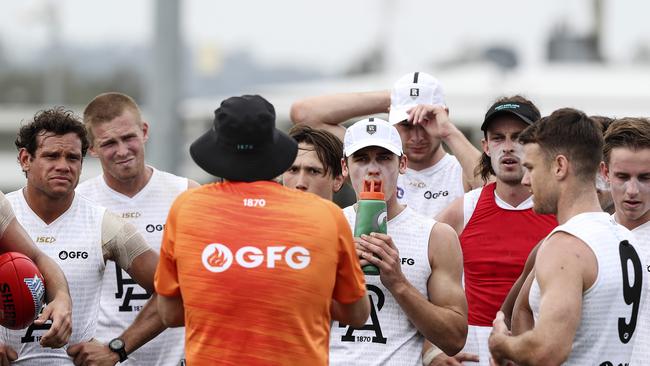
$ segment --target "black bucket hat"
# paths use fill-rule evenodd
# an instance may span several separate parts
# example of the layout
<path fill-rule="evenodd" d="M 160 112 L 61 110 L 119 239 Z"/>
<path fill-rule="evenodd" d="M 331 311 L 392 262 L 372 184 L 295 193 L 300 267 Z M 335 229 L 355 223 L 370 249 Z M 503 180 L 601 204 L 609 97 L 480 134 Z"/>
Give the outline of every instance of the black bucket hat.
<path fill-rule="evenodd" d="M 232 97 L 224 100 L 215 112 L 213 127 L 192 143 L 190 147 L 190 155 L 197 165 L 210 174 L 227 180 L 248 182 L 272 179 L 280 175 L 289 168 L 294 161 L 297 154 L 297 143 L 286 134 L 275 128 L 275 111 L 273 105 L 259 95 L 245 95 L 240 97 Z"/>
<path fill-rule="evenodd" d="M 492 105 L 486 114 L 483 122 L 481 126 L 481 131 L 486 131 L 488 125 L 496 116 L 504 114 L 511 114 L 517 117 L 530 126 L 542 117 L 540 115 L 533 106 L 527 103 L 511 102 L 497 102 Z"/>

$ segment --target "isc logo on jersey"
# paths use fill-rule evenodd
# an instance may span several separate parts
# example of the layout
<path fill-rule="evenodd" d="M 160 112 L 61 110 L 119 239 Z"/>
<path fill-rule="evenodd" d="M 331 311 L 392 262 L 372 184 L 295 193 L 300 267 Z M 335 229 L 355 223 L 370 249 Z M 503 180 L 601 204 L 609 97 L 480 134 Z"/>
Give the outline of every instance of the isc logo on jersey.
<path fill-rule="evenodd" d="M 227 270 L 236 262 L 240 267 L 249 269 L 264 266 L 267 268 L 276 268 L 277 262 L 283 262 L 291 268 L 298 270 L 306 268 L 310 262 L 310 253 L 306 248 L 299 246 L 295 246 L 287 248 L 286 246 L 268 246 L 265 251 L 257 247 L 251 246 L 246 246 L 242 247 L 233 254 L 229 247 L 219 243 L 207 244 L 202 253 L 202 262 L 205 268 L 212 272 L 219 273 Z"/>

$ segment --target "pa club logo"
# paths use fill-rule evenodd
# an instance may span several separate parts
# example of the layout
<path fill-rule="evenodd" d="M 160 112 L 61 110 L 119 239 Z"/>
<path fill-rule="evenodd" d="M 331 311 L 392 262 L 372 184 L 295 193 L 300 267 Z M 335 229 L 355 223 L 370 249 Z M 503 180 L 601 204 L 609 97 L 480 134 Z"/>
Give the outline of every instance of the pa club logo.
<path fill-rule="evenodd" d="M 211 272 L 218 273 L 226 271 L 233 263 L 233 255 L 229 248 L 222 244 L 217 243 L 213 243 L 206 246 L 203 251 L 202 256 L 202 262 L 205 268 Z"/>
<path fill-rule="evenodd" d="M 377 127 L 378 126 L 369 124 L 369 125 L 366 126 L 366 132 L 371 135 L 372 135 L 377 132 Z"/>

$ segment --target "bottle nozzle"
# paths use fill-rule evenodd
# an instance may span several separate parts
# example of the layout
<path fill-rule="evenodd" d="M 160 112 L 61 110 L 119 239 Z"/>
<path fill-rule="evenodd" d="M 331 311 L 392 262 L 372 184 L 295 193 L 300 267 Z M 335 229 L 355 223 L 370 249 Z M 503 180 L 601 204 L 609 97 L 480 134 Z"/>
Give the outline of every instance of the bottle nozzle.
<path fill-rule="evenodd" d="M 382 180 L 365 179 L 363 182 L 363 188 L 359 195 L 360 199 L 369 199 L 384 200 L 385 198 L 382 188 Z"/>

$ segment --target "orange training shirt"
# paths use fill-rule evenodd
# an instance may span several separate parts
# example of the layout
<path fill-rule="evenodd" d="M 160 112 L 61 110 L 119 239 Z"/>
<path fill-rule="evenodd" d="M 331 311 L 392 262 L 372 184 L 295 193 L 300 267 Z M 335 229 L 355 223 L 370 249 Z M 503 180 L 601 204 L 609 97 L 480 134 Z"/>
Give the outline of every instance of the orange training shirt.
<path fill-rule="evenodd" d="M 358 261 L 350 228 L 341 210 L 334 204 L 311 194 L 289 189 L 269 180 L 252 183 L 232 182 L 210 184 L 185 192 L 178 197 L 170 210 L 163 236 L 160 259 L 155 276 L 155 288 L 158 294 L 169 297 L 182 295 L 186 330 L 186 358 L 189 365 L 328 365 L 330 310 L 332 299 L 345 303 L 355 302 L 365 294 L 365 280 Z"/>

